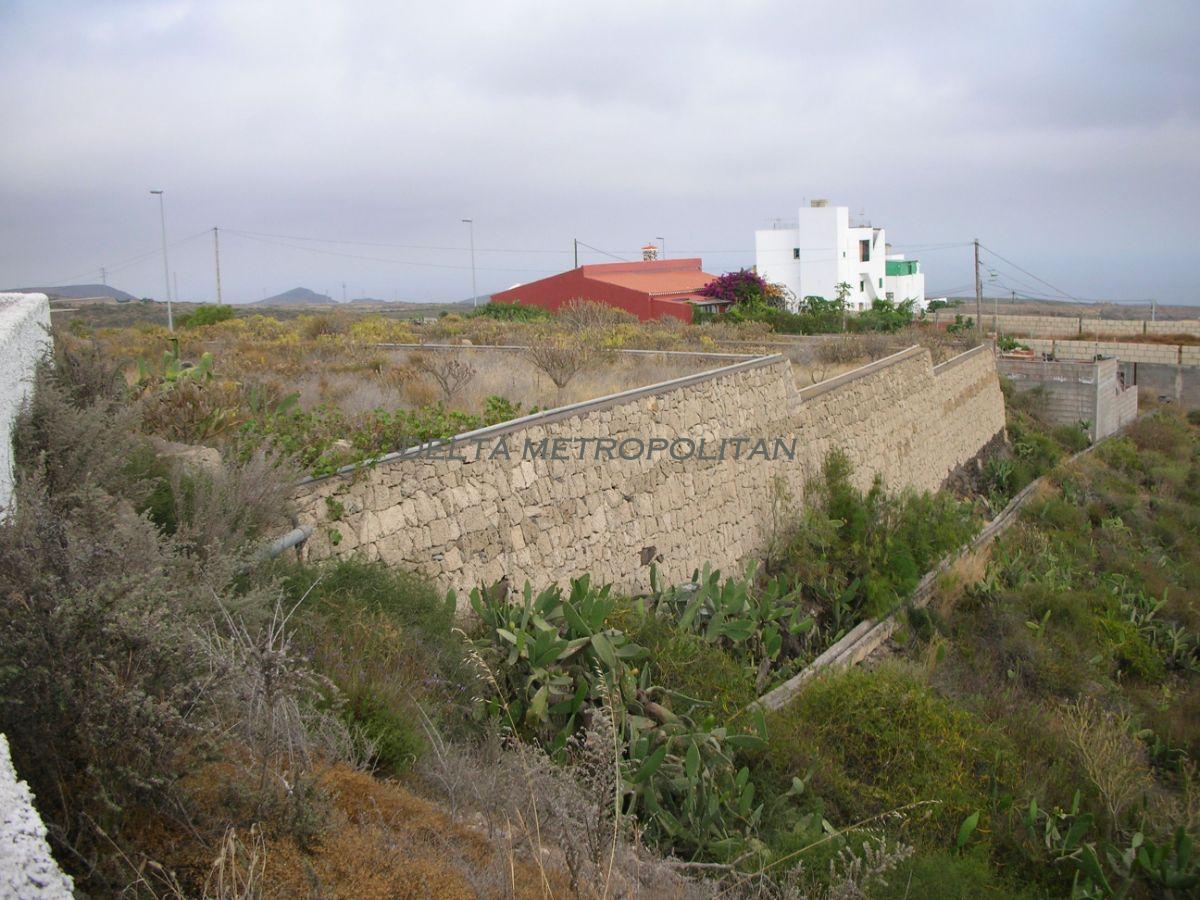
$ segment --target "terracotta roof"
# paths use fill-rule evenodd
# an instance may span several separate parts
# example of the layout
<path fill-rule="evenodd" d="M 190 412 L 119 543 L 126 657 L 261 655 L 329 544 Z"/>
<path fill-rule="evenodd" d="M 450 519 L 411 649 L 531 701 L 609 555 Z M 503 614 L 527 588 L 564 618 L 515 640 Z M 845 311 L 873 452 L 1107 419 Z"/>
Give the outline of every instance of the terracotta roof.
<path fill-rule="evenodd" d="M 586 271 L 584 277 L 648 293 L 653 296 L 687 293 L 694 293 L 715 279 L 715 276 L 696 268 L 640 271 Z"/>

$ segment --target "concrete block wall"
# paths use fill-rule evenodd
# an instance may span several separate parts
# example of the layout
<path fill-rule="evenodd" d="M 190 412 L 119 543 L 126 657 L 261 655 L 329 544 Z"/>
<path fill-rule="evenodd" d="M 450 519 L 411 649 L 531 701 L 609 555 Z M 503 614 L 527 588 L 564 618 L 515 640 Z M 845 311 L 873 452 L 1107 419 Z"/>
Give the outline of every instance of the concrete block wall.
<path fill-rule="evenodd" d="M 1123 361 L 1161 365 L 1200 366 L 1200 346 L 1108 341 L 1091 341 L 1029 338 L 1021 342 L 1038 353 L 1049 353 L 1060 359 L 1090 360 L 1099 355 L 1115 357 Z"/>
<path fill-rule="evenodd" d="M 1183 334 L 1200 336 L 1200 319 L 1158 320 L 1128 320 L 1075 316 L 1026 315 L 990 315 L 985 306 L 982 325 L 989 330 L 995 325 L 1000 334 L 1022 337 L 1048 337 L 1081 338 L 1100 335 L 1134 336 L 1145 334 Z M 956 314 L 974 318 L 974 305 L 969 303 L 953 310 L 937 310 L 931 315 L 935 323 L 954 322 Z"/>
<path fill-rule="evenodd" d="M 877 472 L 894 488 L 936 489 L 1004 428 L 1004 411 L 993 353 L 982 346 L 933 369 L 927 349 L 915 347 L 800 392 L 795 386 L 789 363 L 781 356 L 766 357 L 560 409 L 458 437 L 466 459 L 431 458 L 408 452 L 298 487 L 299 522 L 315 526 L 305 550 L 311 558 L 361 556 L 418 570 L 444 586 L 462 590 L 508 577 L 511 584 L 561 582 L 584 573 L 628 591 L 646 591 L 650 561 L 656 561 L 668 579 L 683 580 L 705 561 L 727 570 L 762 555 L 786 514 L 802 501 L 806 482 L 818 472 L 828 450 L 843 448 L 856 464 L 856 476 L 865 486 Z M 723 438 L 796 439 L 796 458 L 691 460 L 654 459 L 522 458 L 525 441 L 675 438 L 681 435 L 714 447 Z M 502 439 L 513 452 L 510 459 L 475 447 L 494 447 Z"/>
<path fill-rule="evenodd" d="M 1039 412 L 1048 421 L 1055 424 L 1072 425 L 1082 422 L 1089 422 L 1089 434 L 1094 442 L 1113 433 L 1137 415 L 1137 389 L 1131 385 L 1127 387 L 1120 381 L 1118 360 L 1109 358 L 1097 361 L 1056 360 L 1052 361 L 1001 357 L 998 362 L 1000 372 L 1011 380 L 1017 391 L 1041 389 L 1044 397 Z"/>
<path fill-rule="evenodd" d="M 37 363 L 48 350 L 50 318 L 48 298 L 43 294 L 0 293 L 0 518 L 4 517 L 11 504 L 13 485 L 13 469 L 11 433 L 16 416 L 30 388 Z"/>

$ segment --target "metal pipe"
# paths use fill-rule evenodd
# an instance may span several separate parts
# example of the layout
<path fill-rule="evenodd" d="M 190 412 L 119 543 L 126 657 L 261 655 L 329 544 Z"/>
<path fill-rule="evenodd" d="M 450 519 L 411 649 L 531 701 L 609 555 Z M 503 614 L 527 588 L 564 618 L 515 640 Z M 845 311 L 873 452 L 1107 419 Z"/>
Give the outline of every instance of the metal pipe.
<path fill-rule="evenodd" d="M 312 535 L 314 528 L 310 525 L 304 525 L 295 528 L 278 538 L 262 550 L 260 558 L 264 560 L 273 558 L 278 556 L 287 550 L 304 542 Z"/>

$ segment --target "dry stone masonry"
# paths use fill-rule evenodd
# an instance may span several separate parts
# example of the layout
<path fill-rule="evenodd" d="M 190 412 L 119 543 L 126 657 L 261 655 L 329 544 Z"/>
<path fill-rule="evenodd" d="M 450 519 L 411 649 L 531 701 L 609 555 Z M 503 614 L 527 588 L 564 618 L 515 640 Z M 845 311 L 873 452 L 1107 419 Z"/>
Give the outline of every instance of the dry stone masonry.
<path fill-rule="evenodd" d="M 300 523 L 315 526 L 305 552 L 312 558 L 360 556 L 420 571 L 447 587 L 466 589 L 508 578 L 510 584 L 560 582 L 586 572 L 625 591 L 646 590 L 650 563 L 656 562 L 668 578 L 682 580 L 704 561 L 728 570 L 763 554 L 786 512 L 803 502 L 804 488 L 831 449 L 846 450 L 863 485 L 879 473 L 892 488 L 938 489 L 955 469 L 970 461 L 1004 426 L 1004 411 L 993 352 L 981 346 L 933 369 L 928 350 L 914 347 L 803 391 L 796 389 L 788 361 L 782 356 L 766 357 L 528 417 L 458 437 L 463 441 L 505 441 L 513 451 L 510 458 L 469 451 L 460 460 L 401 454 L 299 486 Z M 637 438 L 670 440 L 685 436 L 712 447 L 733 438 L 797 440 L 794 460 L 779 452 L 772 457 L 672 460 L 668 454 L 624 460 L 573 454 L 564 459 L 524 458 L 524 442 Z"/>

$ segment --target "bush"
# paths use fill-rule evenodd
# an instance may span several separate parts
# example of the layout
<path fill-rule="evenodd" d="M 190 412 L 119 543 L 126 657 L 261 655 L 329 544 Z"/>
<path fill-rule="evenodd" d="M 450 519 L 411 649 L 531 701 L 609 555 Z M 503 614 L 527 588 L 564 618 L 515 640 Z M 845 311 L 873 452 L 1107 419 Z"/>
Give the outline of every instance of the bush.
<path fill-rule="evenodd" d="M 858 332 L 894 332 L 911 324 L 914 317 L 914 300 L 898 302 L 877 298 L 872 301 L 870 308 L 861 312 L 847 320 L 851 330 Z"/>
<path fill-rule="evenodd" d="M 364 344 L 395 343 L 399 344 L 416 343 L 417 339 L 409 323 L 392 318 L 376 315 L 356 319 L 350 326 L 347 333 L 351 340 Z"/>
<path fill-rule="evenodd" d="M 272 483 L 260 473 L 249 474 L 255 491 L 212 492 L 196 483 L 191 511 L 181 515 L 168 467 L 156 460 L 132 428 L 132 415 L 90 387 L 102 382 L 76 367 L 39 371 L 32 399 L 17 422 L 17 508 L 0 527 L 0 727 L 8 735 L 16 765 L 33 789 L 59 859 L 88 894 L 118 895 L 169 873 L 146 860 L 154 841 L 171 844 L 171 852 L 205 859 L 204 835 L 244 816 L 284 832 L 298 828 L 311 837 L 318 804 L 308 774 L 315 758 L 338 744 L 339 736 L 311 706 L 313 675 L 289 650 L 283 612 L 270 613 L 277 594 L 244 578 L 237 590 L 231 585 L 250 549 L 245 540 L 279 507 L 259 500 Z M 201 770 L 215 766 L 221 770 L 221 802 L 199 805 L 190 789 Z M 199 894 L 203 886 L 185 879 L 182 894 Z M 214 472 L 215 483 L 242 476 Z"/>
<path fill-rule="evenodd" d="M 822 478 L 806 488 L 806 509 L 784 538 L 773 569 L 794 579 L 821 610 L 822 625 L 829 630 L 830 643 L 864 617 L 881 616 L 906 599 L 924 574 L 949 552 L 963 546 L 977 530 L 979 524 L 971 505 L 944 495 L 905 493 L 890 498 L 878 477 L 866 493 L 851 485 L 852 468 L 846 455 L 835 450 L 825 461 Z"/>
<path fill-rule="evenodd" d="M 989 865 L 986 852 L 981 848 L 962 855 L 946 851 L 920 854 L 903 863 L 888 877 L 887 884 L 873 892 L 871 896 L 880 900 L 907 900 L 915 897 L 940 898 L 964 900 L 978 897 L 1011 898 L 1040 896 L 1036 891 L 1017 891 L 1002 882 Z"/>
<path fill-rule="evenodd" d="M 785 302 L 783 293 L 753 272 L 745 269 L 721 275 L 697 291 L 699 295 L 732 304 L 734 309 L 740 306 L 752 307 L 781 308 Z"/>
<path fill-rule="evenodd" d="M 698 715 L 701 719 L 710 714 L 716 717 L 716 721 L 723 722 L 741 712 L 757 695 L 753 670 L 735 660 L 717 645 L 690 631 L 683 631 L 663 617 L 639 613 L 631 604 L 619 608 L 610 620 L 625 632 L 631 640 L 648 651 L 657 681 L 666 689 L 678 695 L 675 704 L 681 712 Z"/>
<path fill-rule="evenodd" d="M 180 327 L 195 328 L 217 324 L 234 318 L 234 311 L 231 305 L 214 305 L 204 304 L 196 308 L 193 312 L 179 318 L 178 323 Z"/>
<path fill-rule="evenodd" d="M 538 306 L 530 306 L 522 305 L 518 299 L 512 303 L 507 303 L 491 301 L 467 314 L 467 318 L 475 318 L 482 317 L 502 321 L 528 322 L 545 321 L 553 317 L 549 310 Z"/>
<path fill-rule="evenodd" d="M 1129 425 L 1126 432 L 1129 438 L 1140 451 L 1153 451 L 1172 458 L 1181 458 L 1193 440 L 1188 432 L 1188 428 L 1178 416 L 1159 412 L 1140 419 Z"/>
<path fill-rule="evenodd" d="M 905 811 L 905 827 L 931 847 L 952 845 L 963 818 L 987 806 L 993 784 L 1004 777 L 1004 760 L 1013 752 L 1005 737 L 952 703 L 936 695 L 903 669 L 885 665 L 872 670 L 855 669 L 815 680 L 788 707 L 768 717 L 769 744 L 760 757 L 759 774 L 778 790 L 786 790 L 793 778 L 813 769 L 812 788 L 844 822 L 853 822 L 913 804 L 926 804 Z M 1003 759 L 997 772 L 997 754 Z"/>
<path fill-rule="evenodd" d="M 75 869 L 101 865 L 100 879 L 114 876 L 106 834 L 119 841 L 133 807 L 176 802 L 175 777 L 180 755 L 197 739 L 206 701 L 210 673 L 202 640 L 184 610 L 202 601 L 160 537 L 154 524 L 94 485 L 80 484 L 72 496 L 51 495 L 43 471 L 23 469 L 14 514 L 0 528 L 0 678 L 0 730 L 8 736 L 15 766 L 31 787 L 59 855 Z"/>
<path fill-rule="evenodd" d="M 567 302 L 557 311 L 558 319 L 566 326 L 576 330 L 582 330 L 592 328 L 610 328 L 621 325 L 636 325 L 638 321 L 637 316 L 620 308 L 605 303 L 579 298 Z"/>
<path fill-rule="evenodd" d="M 327 696 L 327 703 L 336 704 L 341 697 L 340 714 L 358 737 L 358 752 L 389 773 L 398 774 L 409 769 L 426 749 L 422 714 L 448 732 L 461 731 L 472 695 L 473 676 L 463 664 L 461 650 L 451 633 L 455 612 L 453 603 L 417 576 L 376 563 L 347 560 L 313 566 L 277 565 L 288 601 L 297 604 L 296 621 L 300 640 L 318 671 L 328 677 L 337 691 Z"/>

